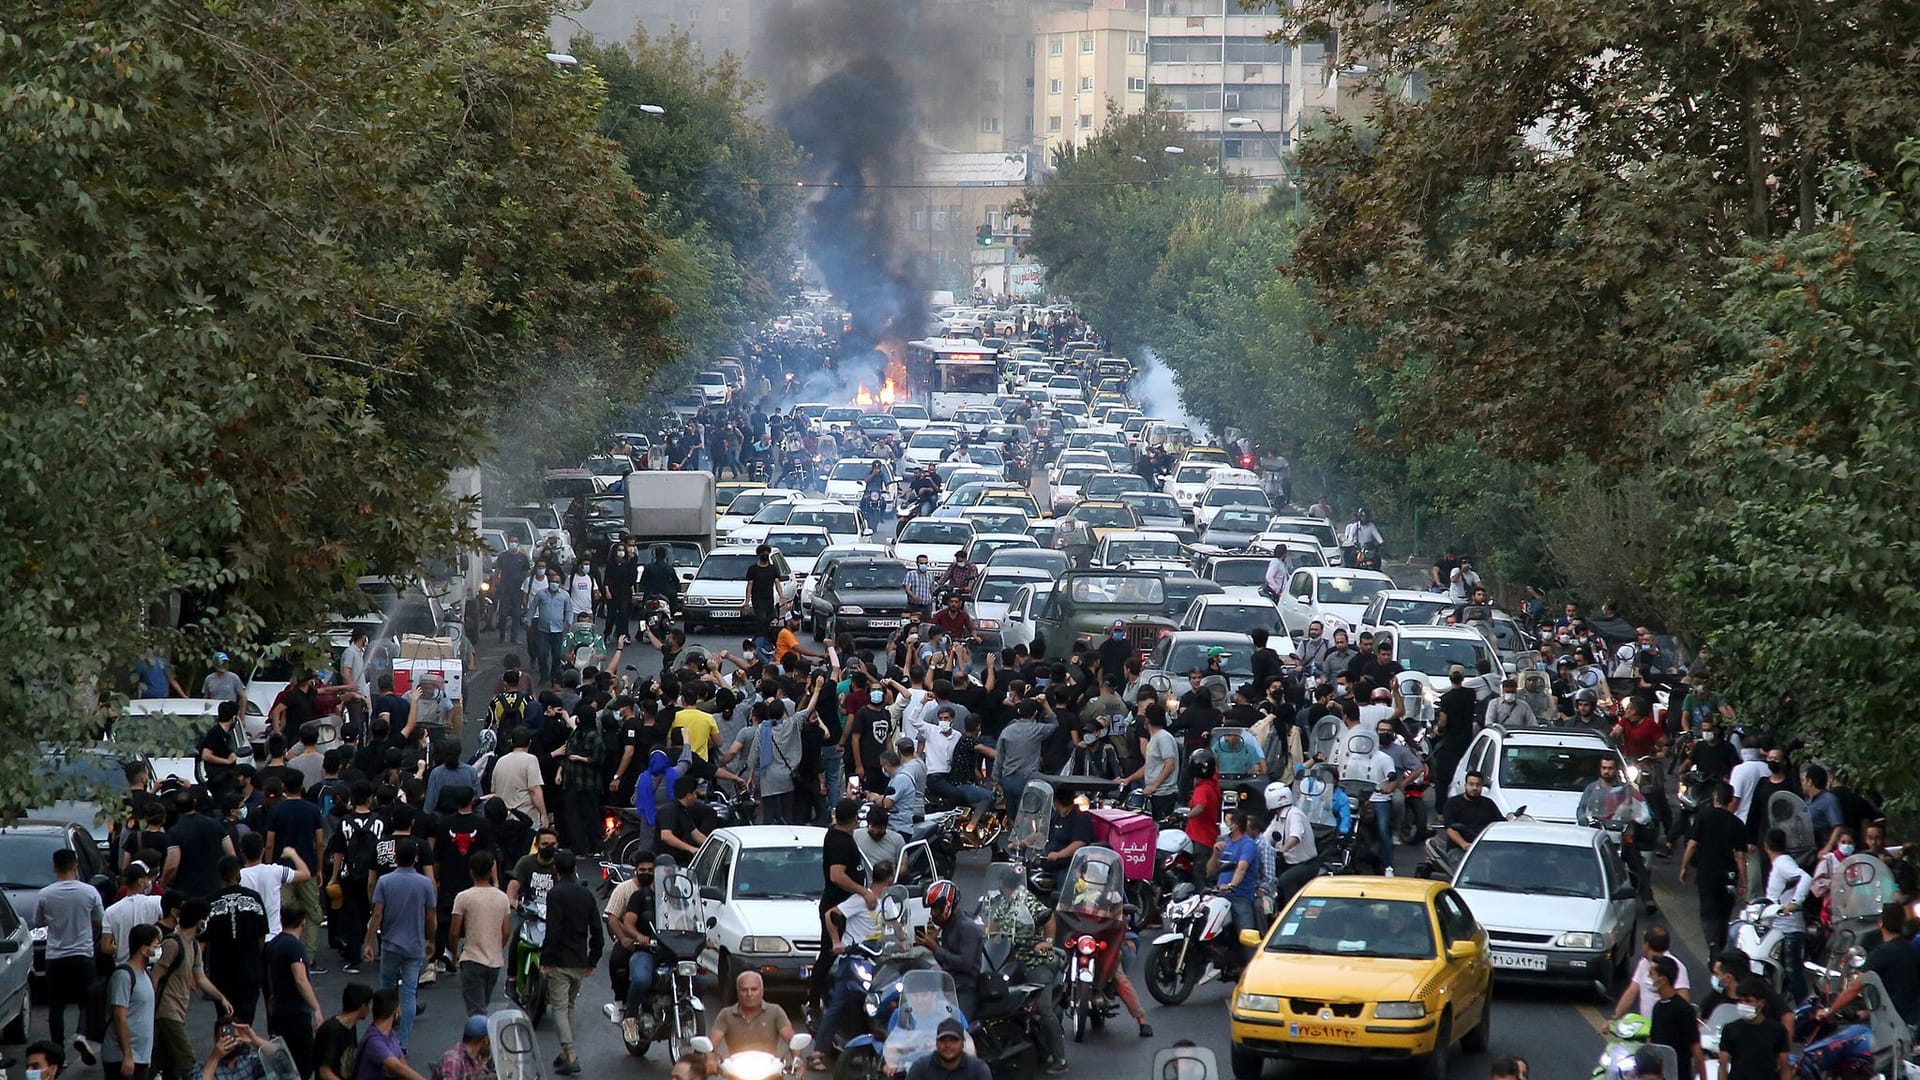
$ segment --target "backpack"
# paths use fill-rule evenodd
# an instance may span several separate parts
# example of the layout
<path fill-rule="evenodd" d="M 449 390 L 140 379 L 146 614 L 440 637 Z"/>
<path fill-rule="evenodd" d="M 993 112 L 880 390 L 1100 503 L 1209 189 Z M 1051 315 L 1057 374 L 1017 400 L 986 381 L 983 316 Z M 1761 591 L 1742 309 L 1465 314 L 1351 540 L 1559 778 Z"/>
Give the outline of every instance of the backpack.
<path fill-rule="evenodd" d="M 384 822 L 370 814 L 363 817 L 351 814 L 342 820 L 340 830 L 345 849 L 347 872 L 358 880 L 364 880 L 366 874 L 374 867 L 377 857 L 379 843 L 385 831 Z"/>
<path fill-rule="evenodd" d="M 526 722 L 526 711 L 529 700 L 528 696 L 520 691 L 502 691 L 494 697 L 490 705 L 491 728 L 497 732 L 505 732 L 516 726 L 524 726 Z"/>

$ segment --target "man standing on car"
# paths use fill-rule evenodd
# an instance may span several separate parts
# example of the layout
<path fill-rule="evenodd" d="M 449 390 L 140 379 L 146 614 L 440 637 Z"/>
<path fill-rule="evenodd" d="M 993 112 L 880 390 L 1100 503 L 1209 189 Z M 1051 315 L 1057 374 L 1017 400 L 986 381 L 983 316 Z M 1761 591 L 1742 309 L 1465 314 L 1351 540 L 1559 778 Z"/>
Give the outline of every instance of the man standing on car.
<path fill-rule="evenodd" d="M 769 545 L 761 544 L 756 549 L 756 562 L 747 569 L 745 576 L 748 606 L 752 613 L 751 628 L 756 636 L 771 636 L 774 632 L 773 624 L 777 613 L 779 585 L 783 577 L 772 559 L 773 551 Z"/>

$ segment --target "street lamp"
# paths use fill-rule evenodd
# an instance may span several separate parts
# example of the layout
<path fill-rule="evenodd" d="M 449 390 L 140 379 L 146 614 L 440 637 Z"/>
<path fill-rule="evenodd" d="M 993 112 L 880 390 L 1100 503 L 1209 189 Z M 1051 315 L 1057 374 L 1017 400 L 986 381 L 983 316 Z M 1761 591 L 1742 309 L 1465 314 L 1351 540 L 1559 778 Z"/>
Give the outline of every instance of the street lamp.
<path fill-rule="evenodd" d="M 637 106 L 639 111 L 656 116 L 664 115 L 666 111 L 663 107 L 656 104 L 645 103 Z"/>
<path fill-rule="evenodd" d="M 1226 122 L 1229 127 L 1236 129 L 1252 127 L 1264 135 L 1274 140 L 1276 157 L 1280 164 L 1283 176 L 1293 190 L 1296 212 L 1299 208 L 1299 192 L 1297 184 L 1287 172 L 1283 151 L 1285 132 L 1269 132 L 1258 118 L 1242 116 L 1228 117 Z"/>
<path fill-rule="evenodd" d="M 561 67 L 573 67 L 579 64 L 578 58 L 569 53 L 553 52 L 547 52 L 544 57 L 550 62 Z"/>

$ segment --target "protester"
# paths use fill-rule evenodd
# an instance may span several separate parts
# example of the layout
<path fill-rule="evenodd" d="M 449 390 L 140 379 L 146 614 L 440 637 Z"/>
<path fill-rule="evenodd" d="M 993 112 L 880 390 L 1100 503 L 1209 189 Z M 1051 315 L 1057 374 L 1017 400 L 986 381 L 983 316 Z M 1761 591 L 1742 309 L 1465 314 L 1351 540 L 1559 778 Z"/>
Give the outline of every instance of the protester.
<path fill-rule="evenodd" d="M 264 950 L 265 984 L 269 1033 L 282 1039 L 303 1077 L 312 1072 L 315 1028 L 323 1015 L 310 978 L 307 953 L 301 934 L 307 916 L 303 910 L 296 908 L 285 911 L 281 932 L 268 941 Z"/>
<path fill-rule="evenodd" d="M 160 930 L 155 926 L 143 924 L 132 927 L 127 936 L 128 958 L 108 974 L 108 1004 L 111 1013 L 101 1051 L 106 1076 L 132 1080 L 146 1080 L 150 1072 L 154 1054 L 155 991 L 147 969 L 159 951 Z"/>
<path fill-rule="evenodd" d="M 104 923 L 105 910 L 98 892 L 90 883 L 78 881 L 79 857 L 73 849 L 62 849 L 52 854 L 52 867 L 56 881 L 40 889 L 31 912 L 30 927 L 45 930 L 46 986 L 49 1034 L 56 1045 L 64 1044 L 66 1007 L 79 1006 L 83 1016 L 95 972 L 96 941 Z M 73 1044 L 82 1061 L 90 1065 L 97 1061 L 94 1049 L 83 1035 L 77 1035 Z"/>
<path fill-rule="evenodd" d="M 598 964 L 604 943 L 599 913 L 591 892 L 577 880 L 575 854 L 563 849 L 554 855 L 555 883 L 547 895 L 547 930 L 541 961 L 548 980 L 549 1007 L 555 1021 L 561 1052 L 553 1071 L 560 1075 L 579 1075 L 581 1069 L 576 1048 L 575 1003 L 582 985 Z"/>
<path fill-rule="evenodd" d="M 373 908 L 363 944 L 363 958 L 367 963 L 379 958 L 381 987 L 397 989 L 401 1013 L 394 1025 L 393 1037 L 404 1051 L 412 1030 L 420 977 L 434 933 L 437 910 L 434 884 L 415 868 L 420 854 L 417 842 L 408 837 L 394 844 L 395 871 L 381 877 L 373 892 Z"/>
<path fill-rule="evenodd" d="M 314 1034 L 313 1047 L 314 1076 L 319 1080 L 354 1080 L 355 1072 L 353 1061 L 359 1046 L 357 1025 L 369 1018 L 374 989 L 363 982 L 351 982 L 342 989 L 340 1010 L 324 1022 Z"/>
<path fill-rule="evenodd" d="M 495 885 L 496 863 L 491 851 L 479 850 L 467 857 L 472 884 L 454 898 L 448 937 L 449 947 L 457 958 L 463 1007 L 468 1015 L 486 1014 L 503 968 L 507 943 L 510 939 L 511 905 L 506 894 Z"/>

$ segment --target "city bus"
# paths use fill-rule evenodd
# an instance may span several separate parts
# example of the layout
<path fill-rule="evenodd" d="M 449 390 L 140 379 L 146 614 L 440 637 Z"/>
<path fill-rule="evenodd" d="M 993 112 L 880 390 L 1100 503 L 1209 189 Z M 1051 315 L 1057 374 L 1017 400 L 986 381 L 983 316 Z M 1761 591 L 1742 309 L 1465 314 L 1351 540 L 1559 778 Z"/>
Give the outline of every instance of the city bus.
<path fill-rule="evenodd" d="M 973 340 L 952 338 L 930 338 L 908 342 L 906 361 L 909 395 L 925 401 L 934 419 L 950 419 L 958 409 L 973 406 L 992 407 L 999 388 L 999 367 L 996 353 Z"/>

